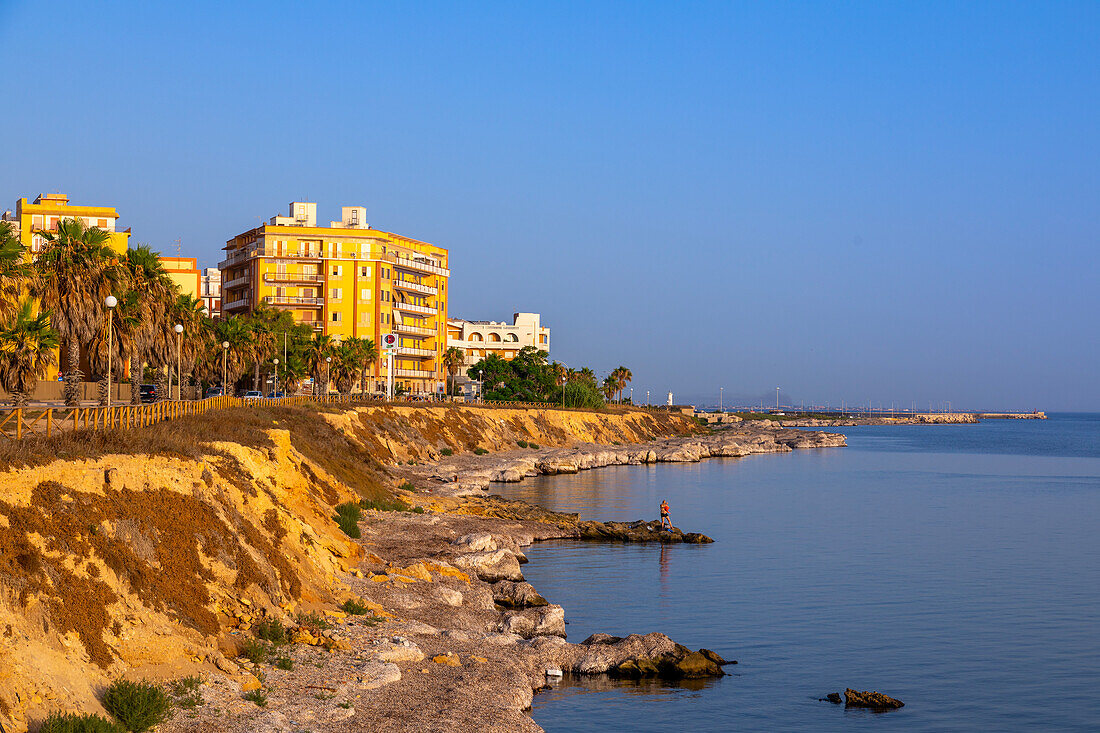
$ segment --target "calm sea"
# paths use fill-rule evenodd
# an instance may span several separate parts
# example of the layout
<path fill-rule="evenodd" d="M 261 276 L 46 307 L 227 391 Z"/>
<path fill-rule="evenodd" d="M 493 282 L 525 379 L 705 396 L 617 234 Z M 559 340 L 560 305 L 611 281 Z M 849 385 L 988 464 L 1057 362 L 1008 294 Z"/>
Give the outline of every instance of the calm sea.
<path fill-rule="evenodd" d="M 668 499 L 676 525 L 715 537 L 715 545 L 670 547 L 547 542 L 531 547 L 524 573 L 546 598 L 565 606 L 570 640 L 579 641 L 597 630 L 617 634 L 660 631 L 693 648 L 703 646 L 740 661 L 726 678 L 697 685 L 628 684 L 569 678 L 536 697 L 532 717 L 548 731 L 819 731 L 861 729 L 940 731 L 977 730 L 1100 730 L 1100 414 L 1065 414 L 1044 421 L 990 421 L 977 425 L 844 428 L 850 447 L 672 465 L 604 468 L 571 476 L 545 477 L 498 489 L 503 494 L 605 520 L 655 518 L 660 499 Z M 848 686 L 883 691 L 906 702 L 902 709 L 880 715 L 817 701 Z"/>

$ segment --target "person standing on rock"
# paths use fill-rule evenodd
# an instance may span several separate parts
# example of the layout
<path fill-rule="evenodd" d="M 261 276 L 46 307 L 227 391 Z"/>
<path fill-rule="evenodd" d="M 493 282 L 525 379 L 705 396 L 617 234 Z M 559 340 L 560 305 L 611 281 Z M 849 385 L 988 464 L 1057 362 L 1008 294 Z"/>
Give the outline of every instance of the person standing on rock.
<path fill-rule="evenodd" d="M 660 505 L 661 527 L 663 528 L 667 527 L 670 532 L 673 528 L 669 516 L 669 506 L 666 500 L 662 500 Z"/>

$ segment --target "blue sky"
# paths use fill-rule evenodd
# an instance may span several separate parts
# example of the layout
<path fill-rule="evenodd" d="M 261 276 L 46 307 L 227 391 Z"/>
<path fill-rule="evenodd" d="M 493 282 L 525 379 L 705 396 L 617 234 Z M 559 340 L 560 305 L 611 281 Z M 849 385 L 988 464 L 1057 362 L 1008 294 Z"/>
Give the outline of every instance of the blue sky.
<path fill-rule="evenodd" d="M 173 252 L 175 239 L 204 265 L 215 264 L 226 239 L 283 210 L 292 199 L 316 200 L 326 222 L 344 205 L 365 204 L 372 225 L 441 244 L 452 251 L 451 313 L 499 320 L 518 310 L 540 311 L 553 330 L 554 358 L 604 371 L 622 363 L 633 368 L 635 389 L 697 400 L 768 401 L 782 385 L 784 400 L 1019 409 L 1100 409 L 1100 264 L 1100 70 L 1095 45 L 1100 19 L 1097 3 L 254 3 L 37 3 L 0 1 L 0 57 L 6 111 L 0 116 L 0 209 L 21 197 L 58 190 L 81 202 L 115 205 L 136 239 Z"/>

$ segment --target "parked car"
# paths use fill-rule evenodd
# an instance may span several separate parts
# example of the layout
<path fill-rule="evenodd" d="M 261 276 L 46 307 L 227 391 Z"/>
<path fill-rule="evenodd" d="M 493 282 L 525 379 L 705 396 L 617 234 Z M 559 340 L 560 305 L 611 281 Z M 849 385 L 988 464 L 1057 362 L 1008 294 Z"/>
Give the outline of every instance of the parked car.
<path fill-rule="evenodd" d="M 214 397 L 223 396 L 224 393 L 222 387 L 210 387 L 206 393 L 206 397 Z"/>
<path fill-rule="evenodd" d="M 140 394 L 140 399 L 142 403 L 151 403 L 157 401 L 158 393 L 156 386 L 152 384 L 143 384 L 139 386 Z"/>
<path fill-rule="evenodd" d="M 263 394 L 257 390 L 250 390 L 245 392 L 242 396 L 245 399 L 254 399 L 263 398 Z"/>
<path fill-rule="evenodd" d="M 286 397 L 286 393 L 282 391 L 276 391 L 278 392 L 273 392 L 268 395 L 269 398 L 282 398 Z"/>

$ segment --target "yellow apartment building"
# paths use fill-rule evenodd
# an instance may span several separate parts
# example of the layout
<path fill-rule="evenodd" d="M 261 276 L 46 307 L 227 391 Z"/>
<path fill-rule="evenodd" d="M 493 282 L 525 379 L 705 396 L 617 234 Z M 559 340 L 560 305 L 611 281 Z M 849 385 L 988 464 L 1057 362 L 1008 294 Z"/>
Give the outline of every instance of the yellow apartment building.
<path fill-rule="evenodd" d="M 70 205 L 68 197 L 63 194 L 41 194 L 30 204 L 25 197 L 17 201 L 14 221 L 18 229 L 21 242 L 32 258 L 43 249 L 44 243 L 40 231 L 56 231 L 58 223 L 61 219 L 82 219 L 89 227 L 97 227 L 109 232 L 109 246 L 121 256 L 127 251 L 130 234 L 130 229 L 118 231 L 116 227 L 118 213 L 113 207 Z"/>
<path fill-rule="evenodd" d="M 262 303 L 291 312 L 296 320 L 334 338 L 371 338 L 380 352 L 372 374 L 376 391 L 384 389 L 387 364 L 381 353 L 381 336 L 396 333 L 399 345 L 394 358 L 394 381 L 411 393 L 440 393 L 446 377 L 441 358 L 446 346 L 449 263 L 448 250 L 404 236 L 374 229 L 367 223 L 365 207 L 342 207 L 340 221 L 331 221 L 328 227 L 317 226 L 317 203 L 292 202 L 288 216 L 275 216 L 266 224 L 240 234 L 226 243 L 226 259 L 221 262 L 221 308 L 225 317 L 249 312 Z"/>
<path fill-rule="evenodd" d="M 160 255 L 159 259 L 165 271 L 178 288 L 181 295 L 188 295 L 198 300 L 201 292 L 201 275 L 197 265 L 197 258 L 191 258 L 176 256 L 168 256 Z"/>
<path fill-rule="evenodd" d="M 45 231 L 56 231 L 59 221 L 63 219 L 82 219 L 86 225 L 105 230 L 109 234 L 108 246 L 121 257 L 127 250 L 131 232 L 129 228 L 121 231 L 117 229 L 118 212 L 112 207 L 72 205 L 65 194 L 55 193 L 51 194 L 41 194 L 30 204 L 26 198 L 21 198 L 17 201 L 14 216 L 6 214 L 4 218 L 13 222 L 22 245 L 26 248 L 28 257 L 33 260 L 43 249 L 45 242 L 41 234 Z M 51 366 L 42 379 L 49 381 L 56 379 L 59 369 Z M 64 367 L 64 349 L 59 357 L 59 363 Z M 87 365 L 82 363 L 83 371 L 88 372 Z"/>

